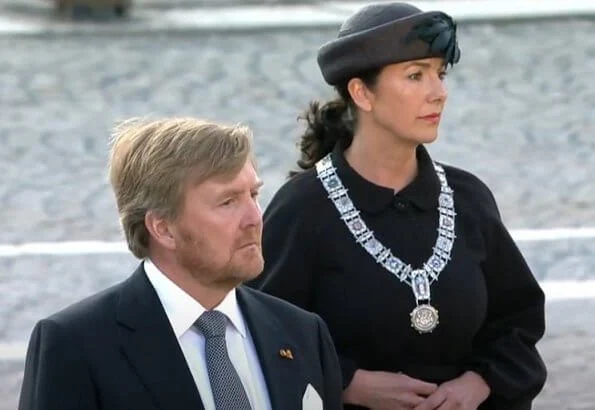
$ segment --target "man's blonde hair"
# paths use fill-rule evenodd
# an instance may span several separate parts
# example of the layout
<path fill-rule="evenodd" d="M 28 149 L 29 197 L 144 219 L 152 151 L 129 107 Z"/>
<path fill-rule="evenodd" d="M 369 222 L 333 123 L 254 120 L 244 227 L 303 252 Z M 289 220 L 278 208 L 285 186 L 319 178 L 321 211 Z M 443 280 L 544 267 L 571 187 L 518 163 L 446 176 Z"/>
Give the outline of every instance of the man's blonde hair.
<path fill-rule="evenodd" d="M 145 121 L 137 119 L 129 120 L 117 126 L 112 136 L 109 166 L 109 177 L 115 196 L 121 224 L 130 250 L 138 259 L 148 257 L 149 233 L 145 226 L 145 216 L 148 211 L 153 211 L 165 218 L 175 219 L 180 209 L 184 187 L 191 181 L 197 184 L 215 176 L 234 175 L 239 172 L 251 156 L 251 147 L 252 135 L 250 129 L 244 126 L 228 126 L 191 118 L 171 118 L 151 121 Z"/>

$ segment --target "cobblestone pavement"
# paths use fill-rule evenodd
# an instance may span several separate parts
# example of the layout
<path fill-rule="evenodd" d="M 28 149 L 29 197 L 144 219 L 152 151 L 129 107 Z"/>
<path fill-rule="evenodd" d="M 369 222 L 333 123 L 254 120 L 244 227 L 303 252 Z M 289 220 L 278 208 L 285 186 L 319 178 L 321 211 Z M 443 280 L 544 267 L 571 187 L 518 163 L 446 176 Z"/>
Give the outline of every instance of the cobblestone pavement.
<path fill-rule="evenodd" d="M 325 3 L 325 0 L 132 0 L 132 4 L 134 8 L 168 8 L 191 7 L 227 7 L 256 5 L 281 5 L 308 4 Z M 53 0 L 0 0 L 0 7 L 4 6 L 11 8 L 27 7 L 44 8 L 51 7 L 55 4 Z M 360 2 L 363 0 L 346 0 L 349 1 Z M 382 2 L 387 0 L 378 0 Z M 79 0 L 83 2 L 86 0 Z"/>
<path fill-rule="evenodd" d="M 320 0 L 132 0 L 131 14 L 132 21 L 138 24 L 147 18 L 146 12 L 151 12 L 154 18 L 159 18 L 159 12 L 166 10 L 177 9 L 216 8 L 228 8 L 248 6 L 272 6 L 295 5 L 321 5 L 326 4 L 332 8 L 331 2 Z M 14 21 L 25 20 L 29 21 L 34 17 L 40 22 L 62 20 L 57 13 L 54 0 L 0 0 L 0 14 L 11 17 Z M 110 12 L 95 14 L 96 19 L 103 20 L 105 16 L 109 16 Z M 361 0 L 339 0 L 338 3 L 346 2 L 365 3 Z M 435 0 L 424 0 L 423 3 L 430 3 Z M 369 2 L 380 1 L 391 1 L 389 0 L 370 0 Z M 78 0 L 82 5 L 88 0 Z M 475 0 L 466 0 L 472 2 Z"/>
<path fill-rule="evenodd" d="M 295 159 L 294 143 L 300 127 L 295 118 L 312 98 L 331 96 L 331 91 L 324 86 L 315 64 L 315 48 L 335 34 L 329 30 L 289 31 L 262 34 L 218 35 L 75 36 L 39 38 L 0 38 L 0 176 L 0 243 L 79 240 L 121 240 L 113 199 L 106 183 L 107 139 L 113 123 L 131 116 L 193 115 L 229 122 L 244 122 L 254 129 L 261 175 L 266 183 L 262 199 L 265 206 Z M 436 158 L 474 171 L 493 189 L 508 227 L 515 229 L 594 225 L 595 217 L 594 151 L 595 147 L 595 87 L 591 79 L 595 69 L 595 21 L 572 21 L 498 25 L 478 24 L 461 27 L 463 62 L 449 75 L 450 99 L 439 142 L 429 148 Z M 35 321 L 59 308 L 125 277 L 136 262 L 126 255 L 86 256 L 0 258 L 0 343 L 25 342 Z M 540 345 L 550 369 L 548 384 L 534 406 L 538 410 L 595 409 L 595 394 L 589 381 L 595 380 L 595 332 L 591 312 L 595 311 L 594 299 L 548 303 L 548 335 Z M 539 279 L 593 279 L 595 240 L 549 242 L 525 242 L 519 243 Z M 22 375 L 22 360 L 0 360 L 0 410 L 14 409 Z"/>

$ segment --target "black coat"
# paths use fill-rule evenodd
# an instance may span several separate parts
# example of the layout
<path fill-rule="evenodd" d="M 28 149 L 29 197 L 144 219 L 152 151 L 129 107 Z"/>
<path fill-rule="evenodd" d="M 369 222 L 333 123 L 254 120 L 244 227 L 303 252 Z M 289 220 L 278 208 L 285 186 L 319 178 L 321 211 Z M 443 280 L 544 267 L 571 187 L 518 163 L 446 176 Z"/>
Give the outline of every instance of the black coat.
<path fill-rule="evenodd" d="M 544 334 L 544 295 L 528 266 L 502 222 L 492 193 L 478 178 L 460 169 L 444 166 L 449 184 L 454 191 L 456 218 L 455 228 L 456 236 L 450 261 L 431 288 L 431 304 L 439 310 L 439 326 L 430 334 L 419 334 L 410 325 L 410 313 L 416 305 L 411 288 L 381 266 L 354 240 L 313 169 L 296 175 L 282 186 L 266 209 L 263 238 L 265 272 L 249 285 L 319 314 L 328 325 L 340 358 L 345 386 L 349 384 L 356 369 L 400 372 L 427 381 L 440 383 L 458 376 L 466 370 L 473 370 L 481 374 L 492 389 L 492 395 L 480 408 L 484 410 L 527 410 L 545 382 L 546 369 L 534 345 Z M 332 154 L 338 174 L 367 225 L 375 232 L 375 236 L 398 257 L 415 268 L 420 267 L 430 256 L 437 237 L 439 181 L 425 147 L 418 148 L 418 174 L 414 181 L 398 193 L 365 180 L 351 168 L 338 148 Z"/>

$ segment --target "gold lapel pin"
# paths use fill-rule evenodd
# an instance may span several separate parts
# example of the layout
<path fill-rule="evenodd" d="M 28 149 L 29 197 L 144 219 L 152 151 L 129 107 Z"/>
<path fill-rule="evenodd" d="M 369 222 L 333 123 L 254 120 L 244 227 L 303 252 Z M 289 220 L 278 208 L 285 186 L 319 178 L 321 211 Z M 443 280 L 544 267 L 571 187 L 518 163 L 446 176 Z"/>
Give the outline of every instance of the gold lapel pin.
<path fill-rule="evenodd" d="M 292 360 L 293 360 L 293 358 L 292 351 L 289 349 L 281 349 L 279 352 L 280 356 L 287 359 Z"/>

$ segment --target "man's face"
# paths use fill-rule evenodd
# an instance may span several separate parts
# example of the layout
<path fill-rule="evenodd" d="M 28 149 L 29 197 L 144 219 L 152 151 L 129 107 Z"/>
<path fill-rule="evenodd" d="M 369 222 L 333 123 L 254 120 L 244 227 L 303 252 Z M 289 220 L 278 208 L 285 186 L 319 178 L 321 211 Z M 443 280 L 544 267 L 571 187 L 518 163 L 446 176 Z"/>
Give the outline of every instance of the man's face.
<path fill-rule="evenodd" d="M 175 242 L 174 253 L 178 263 L 203 285 L 231 288 L 260 274 L 264 266 L 261 244 L 262 228 L 262 213 L 258 200 L 258 192 L 262 184 L 257 175 L 252 163 L 249 159 L 237 175 L 229 177 L 215 177 L 196 185 L 190 184 L 186 187 L 181 204 L 181 210 L 176 220 L 169 226 Z"/>

